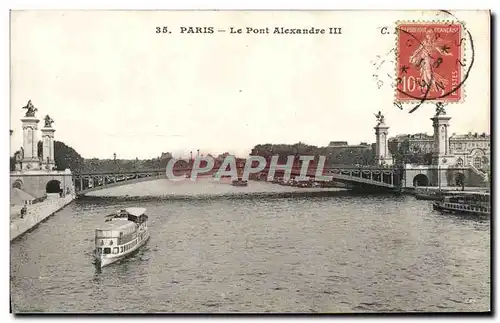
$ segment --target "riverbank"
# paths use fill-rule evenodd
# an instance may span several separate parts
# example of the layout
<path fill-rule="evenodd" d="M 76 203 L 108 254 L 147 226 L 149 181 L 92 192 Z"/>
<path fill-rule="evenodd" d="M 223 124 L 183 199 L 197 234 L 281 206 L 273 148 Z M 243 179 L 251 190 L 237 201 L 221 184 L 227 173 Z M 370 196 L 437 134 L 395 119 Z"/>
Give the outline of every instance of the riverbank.
<path fill-rule="evenodd" d="M 27 213 L 24 218 L 20 219 L 20 210 L 22 206 L 13 206 L 10 210 L 10 242 L 27 232 L 70 203 L 76 198 L 72 195 L 68 195 L 63 198 L 47 199 L 42 202 L 30 205 L 27 206 Z"/>
<path fill-rule="evenodd" d="M 445 186 L 441 187 L 431 186 L 425 187 L 421 186 L 423 187 L 418 187 L 415 189 L 426 191 L 424 190 L 435 191 L 441 190 L 447 192 L 472 192 L 470 191 L 477 192 L 481 192 L 488 191 L 491 189 L 488 187 L 464 187 L 463 191 L 461 187 L 453 186 Z"/>
<path fill-rule="evenodd" d="M 138 202 L 155 201 L 172 201 L 211 200 L 241 200 L 264 199 L 308 198 L 314 198 L 333 197 L 350 196 L 387 195 L 387 192 L 382 192 L 379 194 L 373 193 L 359 192 L 341 189 L 310 189 L 301 191 L 289 192 L 248 192 L 226 193 L 200 194 L 181 194 L 147 195 L 91 195 L 82 195 L 77 197 L 78 200 L 85 201 L 100 202 L 98 201 L 129 202 L 134 201 Z"/>
<path fill-rule="evenodd" d="M 457 194 L 471 192 L 489 192 L 491 188 L 487 187 L 464 187 L 463 191 L 461 187 L 451 186 L 445 186 L 441 187 L 431 186 L 426 187 L 422 186 L 420 187 L 404 188 L 403 193 L 412 195 L 416 195 L 417 193 L 430 192 L 434 192 L 441 191 L 445 193 L 452 193 Z"/>

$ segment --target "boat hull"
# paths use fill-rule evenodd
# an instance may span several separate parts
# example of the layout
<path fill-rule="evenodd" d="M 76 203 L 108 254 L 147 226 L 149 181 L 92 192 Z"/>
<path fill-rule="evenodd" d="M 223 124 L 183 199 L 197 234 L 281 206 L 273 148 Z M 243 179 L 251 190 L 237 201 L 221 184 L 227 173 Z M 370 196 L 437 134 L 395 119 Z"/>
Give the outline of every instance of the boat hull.
<path fill-rule="evenodd" d="M 423 194 L 416 193 L 418 194 L 415 194 L 415 198 L 419 200 L 427 200 L 438 201 L 443 199 L 443 196 L 439 195 L 435 195 Z"/>
<path fill-rule="evenodd" d="M 124 253 L 116 255 L 112 254 L 106 255 L 103 254 L 99 256 L 100 255 L 95 254 L 96 264 L 100 267 L 102 268 L 106 266 L 128 257 L 128 256 L 136 251 L 144 245 L 149 240 L 150 236 L 149 232 L 148 232 L 146 237 L 142 240 L 135 246 L 128 251 Z"/>
<path fill-rule="evenodd" d="M 458 209 L 450 207 L 443 206 L 441 203 L 433 203 L 433 209 L 437 211 L 449 213 L 460 214 L 468 215 L 481 216 L 488 216 L 491 214 L 488 212 L 479 211 L 471 210 L 466 210 Z"/>

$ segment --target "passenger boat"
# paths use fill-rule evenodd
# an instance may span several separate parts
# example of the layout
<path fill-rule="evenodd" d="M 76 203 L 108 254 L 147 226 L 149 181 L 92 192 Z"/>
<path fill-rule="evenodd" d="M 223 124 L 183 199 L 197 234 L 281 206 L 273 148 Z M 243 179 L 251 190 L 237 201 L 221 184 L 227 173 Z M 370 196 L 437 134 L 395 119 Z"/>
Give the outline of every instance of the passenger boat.
<path fill-rule="evenodd" d="M 482 216 L 489 216 L 491 213 L 490 193 L 474 192 L 464 192 L 459 195 L 446 196 L 440 201 L 433 203 L 433 209 L 444 212 L 454 213 L 458 213 Z"/>
<path fill-rule="evenodd" d="M 95 230 L 95 249 L 94 253 L 96 262 L 101 268 L 124 258 L 138 249 L 146 243 L 150 236 L 148 228 L 148 216 L 145 214 L 146 208 L 128 208 L 106 216 L 105 224 L 102 227 Z"/>
<path fill-rule="evenodd" d="M 443 199 L 445 195 L 442 191 L 438 190 L 434 191 L 426 190 L 416 190 L 415 193 L 415 198 L 419 200 L 430 200 L 439 201 Z"/>

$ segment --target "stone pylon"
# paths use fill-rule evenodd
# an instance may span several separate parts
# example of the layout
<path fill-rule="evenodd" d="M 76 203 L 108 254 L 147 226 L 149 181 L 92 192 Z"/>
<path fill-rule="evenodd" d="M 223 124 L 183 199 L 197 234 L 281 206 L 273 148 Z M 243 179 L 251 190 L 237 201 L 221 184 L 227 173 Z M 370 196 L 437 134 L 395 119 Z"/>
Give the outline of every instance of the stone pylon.
<path fill-rule="evenodd" d="M 441 103 L 436 103 L 436 113 L 431 119 L 433 123 L 434 134 L 433 135 L 434 142 L 433 142 L 432 165 L 435 167 L 433 171 L 433 185 L 443 187 L 448 185 L 447 170 L 455 164 L 455 157 L 451 153 L 450 155 L 448 130 L 451 117 L 447 116 L 444 107 Z"/>
<path fill-rule="evenodd" d="M 385 123 L 385 119 L 383 115 L 379 112 L 377 116 L 378 124 L 374 127 L 376 136 L 375 159 L 377 165 L 393 165 L 393 160 L 391 154 L 388 148 L 388 131 L 389 127 Z"/>
<path fill-rule="evenodd" d="M 45 169 L 49 170 L 53 170 L 55 166 L 54 151 L 54 134 L 55 130 L 52 126 L 53 120 L 47 115 L 45 118 L 45 126 L 41 129 L 42 135 L 43 153 L 43 157 L 42 162 Z"/>
<path fill-rule="evenodd" d="M 38 124 L 40 120 L 35 116 L 35 110 L 28 110 L 25 116 L 21 119 L 22 123 L 23 137 L 23 146 L 22 153 L 20 157 L 20 161 L 21 163 L 19 168 L 23 170 L 40 170 L 40 160 L 38 154 Z M 31 100 L 27 106 L 28 108 L 31 104 Z"/>
<path fill-rule="evenodd" d="M 449 139 L 448 132 L 450 117 L 445 114 L 444 108 L 440 107 L 436 110 L 436 114 L 432 117 L 434 133 L 433 152 L 432 164 L 438 166 L 445 168 L 449 166 L 454 164 L 454 156 L 450 154 L 449 145 Z"/>

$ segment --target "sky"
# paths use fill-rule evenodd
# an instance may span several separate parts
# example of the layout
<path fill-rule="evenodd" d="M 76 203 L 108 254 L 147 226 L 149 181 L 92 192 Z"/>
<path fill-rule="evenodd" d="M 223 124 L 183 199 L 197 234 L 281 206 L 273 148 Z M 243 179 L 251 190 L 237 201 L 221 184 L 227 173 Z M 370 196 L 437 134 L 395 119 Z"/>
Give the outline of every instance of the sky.
<path fill-rule="evenodd" d="M 374 141 L 375 112 L 383 111 L 390 136 L 406 133 L 432 132 L 433 103 L 425 103 L 416 112 L 409 114 L 410 105 L 405 105 L 402 110 L 393 105 L 394 91 L 390 86 L 395 70 L 390 51 L 396 47 L 395 34 L 382 35 L 381 28 L 385 26 L 391 31 L 397 20 L 436 19 L 436 13 L 415 11 L 260 12 L 160 11 L 12 11 L 11 16 L 11 108 L 11 155 L 22 145 L 21 118 L 26 111 L 21 109 L 30 99 L 37 109 L 41 128 L 46 113 L 54 119 L 55 139 L 66 143 L 86 158 L 125 158 L 154 158 L 167 151 L 177 156 L 189 156 L 189 151 L 216 154 L 227 152 L 244 156 L 257 144 L 302 142 L 324 147 L 331 141 L 347 141 L 351 144 Z M 449 133 L 490 132 L 490 50 L 489 19 L 485 12 L 474 11 L 455 14 L 465 21 L 474 41 L 474 64 L 463 88 L 466 95 L 463 102 L 446 106 L 447 114 L 451 117 Z M 317 28 L 342 27 L 342 35 L 295 35 L 245 34 L 246 27 L 263 28 L 276 26 L 295 28 Z M 214 34 L 183 34 L 179 32 L 182 26 L 214 26 Z M 155 33 L 157 26 L 167 26 L 171 33 Z M 229 34 L 229 27 L 243 28 L 243 34 Z M 465 46 L 464 55 L 471 59 L 470 47 Z"/>

